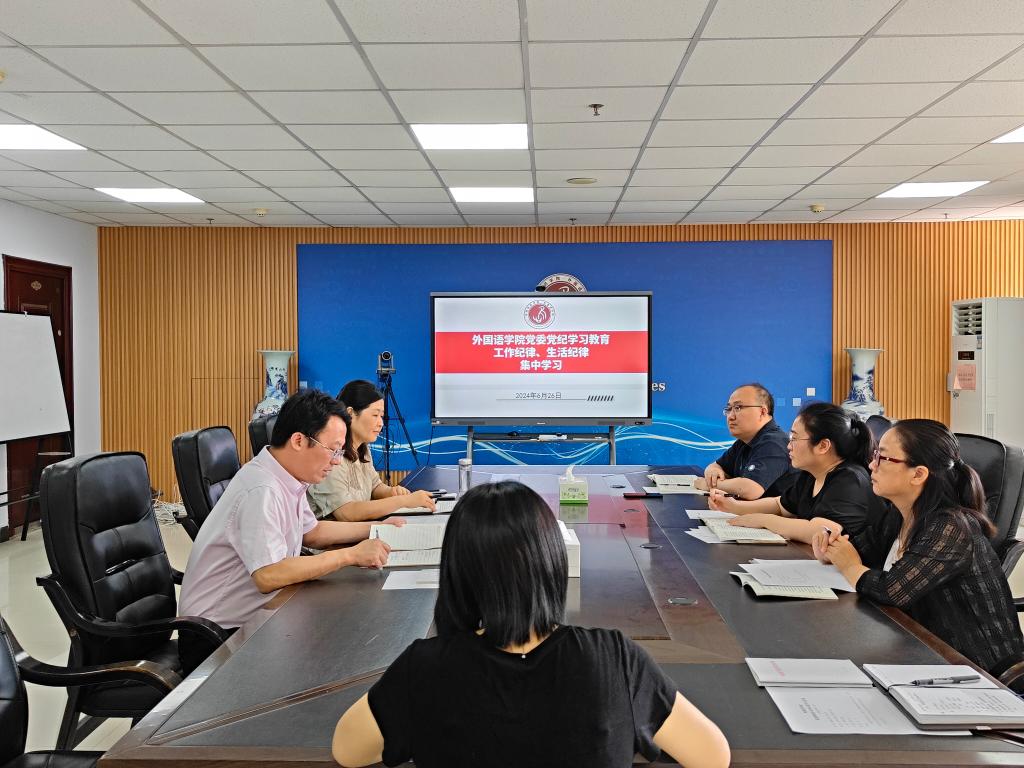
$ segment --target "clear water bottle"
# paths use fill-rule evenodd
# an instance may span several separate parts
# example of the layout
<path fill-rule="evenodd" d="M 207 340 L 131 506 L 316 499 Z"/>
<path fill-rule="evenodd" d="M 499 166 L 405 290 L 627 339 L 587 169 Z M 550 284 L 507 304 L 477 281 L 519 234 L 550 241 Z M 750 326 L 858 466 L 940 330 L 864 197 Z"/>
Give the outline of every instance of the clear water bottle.
<path fill-rule="evenodd" d="M 461 458 L 458 463 L 459 474 L 458 483 L 458 492 L 460 497 L 466 493 L 471 488 L 472 461 L 468 458 Z"/>

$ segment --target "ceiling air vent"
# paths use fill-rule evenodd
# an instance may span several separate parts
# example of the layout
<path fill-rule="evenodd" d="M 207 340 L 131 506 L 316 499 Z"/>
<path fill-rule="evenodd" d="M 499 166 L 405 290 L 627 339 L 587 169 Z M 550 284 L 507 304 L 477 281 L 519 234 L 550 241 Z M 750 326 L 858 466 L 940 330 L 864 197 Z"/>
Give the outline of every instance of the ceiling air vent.
<path fill-rule="evenodd" d="M 982 306 L 980 302 L 968 303 L 954 305 L 953 314 L 953 333 L 958 336 L 969 335 L 983 335 L 983 327 Z"/>

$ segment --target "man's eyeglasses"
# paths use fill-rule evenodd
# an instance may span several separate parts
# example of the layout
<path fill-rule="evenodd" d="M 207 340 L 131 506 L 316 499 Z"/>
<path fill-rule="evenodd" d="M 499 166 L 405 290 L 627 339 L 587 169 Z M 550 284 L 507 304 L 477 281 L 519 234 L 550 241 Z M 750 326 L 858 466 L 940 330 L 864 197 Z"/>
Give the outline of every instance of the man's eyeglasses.
<path fill-rule="evenodd" d="M 344 448 L 333 449 L 322 443 L 313 437 L 308 435 L 305 435 L 308 439 L 317 445 L 323 448 L 331 453 L 331 461 L 340 461 L 344 455 Z"/>
<path fill-rule="evenodd" d="M 880 451 L 877 447 L 872 454 L 872 461 L 876 463 L 876 464 L 882 461 L 898 464 L 910 464 L 907 460 L 885 456 L 880 453 Z"/>
<path fill-rule="evenodd" d="M 738 414 L 741 409 L 746 408 L 761 408 L 761 405 L 729 405 L 724 407 L 722 411 L 723 415 L 728 416 L 732 413 Z"/>

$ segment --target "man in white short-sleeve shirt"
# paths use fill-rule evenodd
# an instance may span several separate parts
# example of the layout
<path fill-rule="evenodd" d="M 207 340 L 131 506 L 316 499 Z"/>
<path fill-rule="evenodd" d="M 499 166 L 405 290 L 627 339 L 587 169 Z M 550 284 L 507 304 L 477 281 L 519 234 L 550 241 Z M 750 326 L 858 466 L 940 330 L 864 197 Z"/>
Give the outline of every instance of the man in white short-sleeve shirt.
<path fill-rule="evenodd" d="M 284 404 L 276 422 L 270 445 L 238 471 L 202 526 L 195 541 L 185 571 L 179 603 L 179 614 L 204 617 L 230 630 L 243 625 L 280 588 L 319 577 L 350 565 L 379 568 L 386 564 L 389 548 L 380 539 L 368 540 L 370 522 L 317 521 L 305 497 L 308 485 L 322 481 L 341 460 L 349 417 L 339 402 L 324 393 L 309 389 L 292 396 Z M 180 648 L 183 661 L 202 661 L 214 648 L 189 638 Z M 302 545 L 319 549 L 356 542 L 354 546 L 329 550 L 313 556 L 299 556 Z M 402 525 L 401 518 L 387 521 Z"/>

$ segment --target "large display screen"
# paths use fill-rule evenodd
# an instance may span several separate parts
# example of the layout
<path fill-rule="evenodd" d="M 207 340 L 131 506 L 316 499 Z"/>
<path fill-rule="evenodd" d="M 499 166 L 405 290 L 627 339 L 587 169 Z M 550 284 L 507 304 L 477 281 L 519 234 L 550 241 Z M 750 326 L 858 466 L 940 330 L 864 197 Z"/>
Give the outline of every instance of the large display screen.
<path fill-rule="evenodd" d="M 604 292 L 571 294 L 549 293 L 431 293 L 433 383 L 432 424 L 573 425 L 639 425 L 651 422 L 651 292 Z"/>

